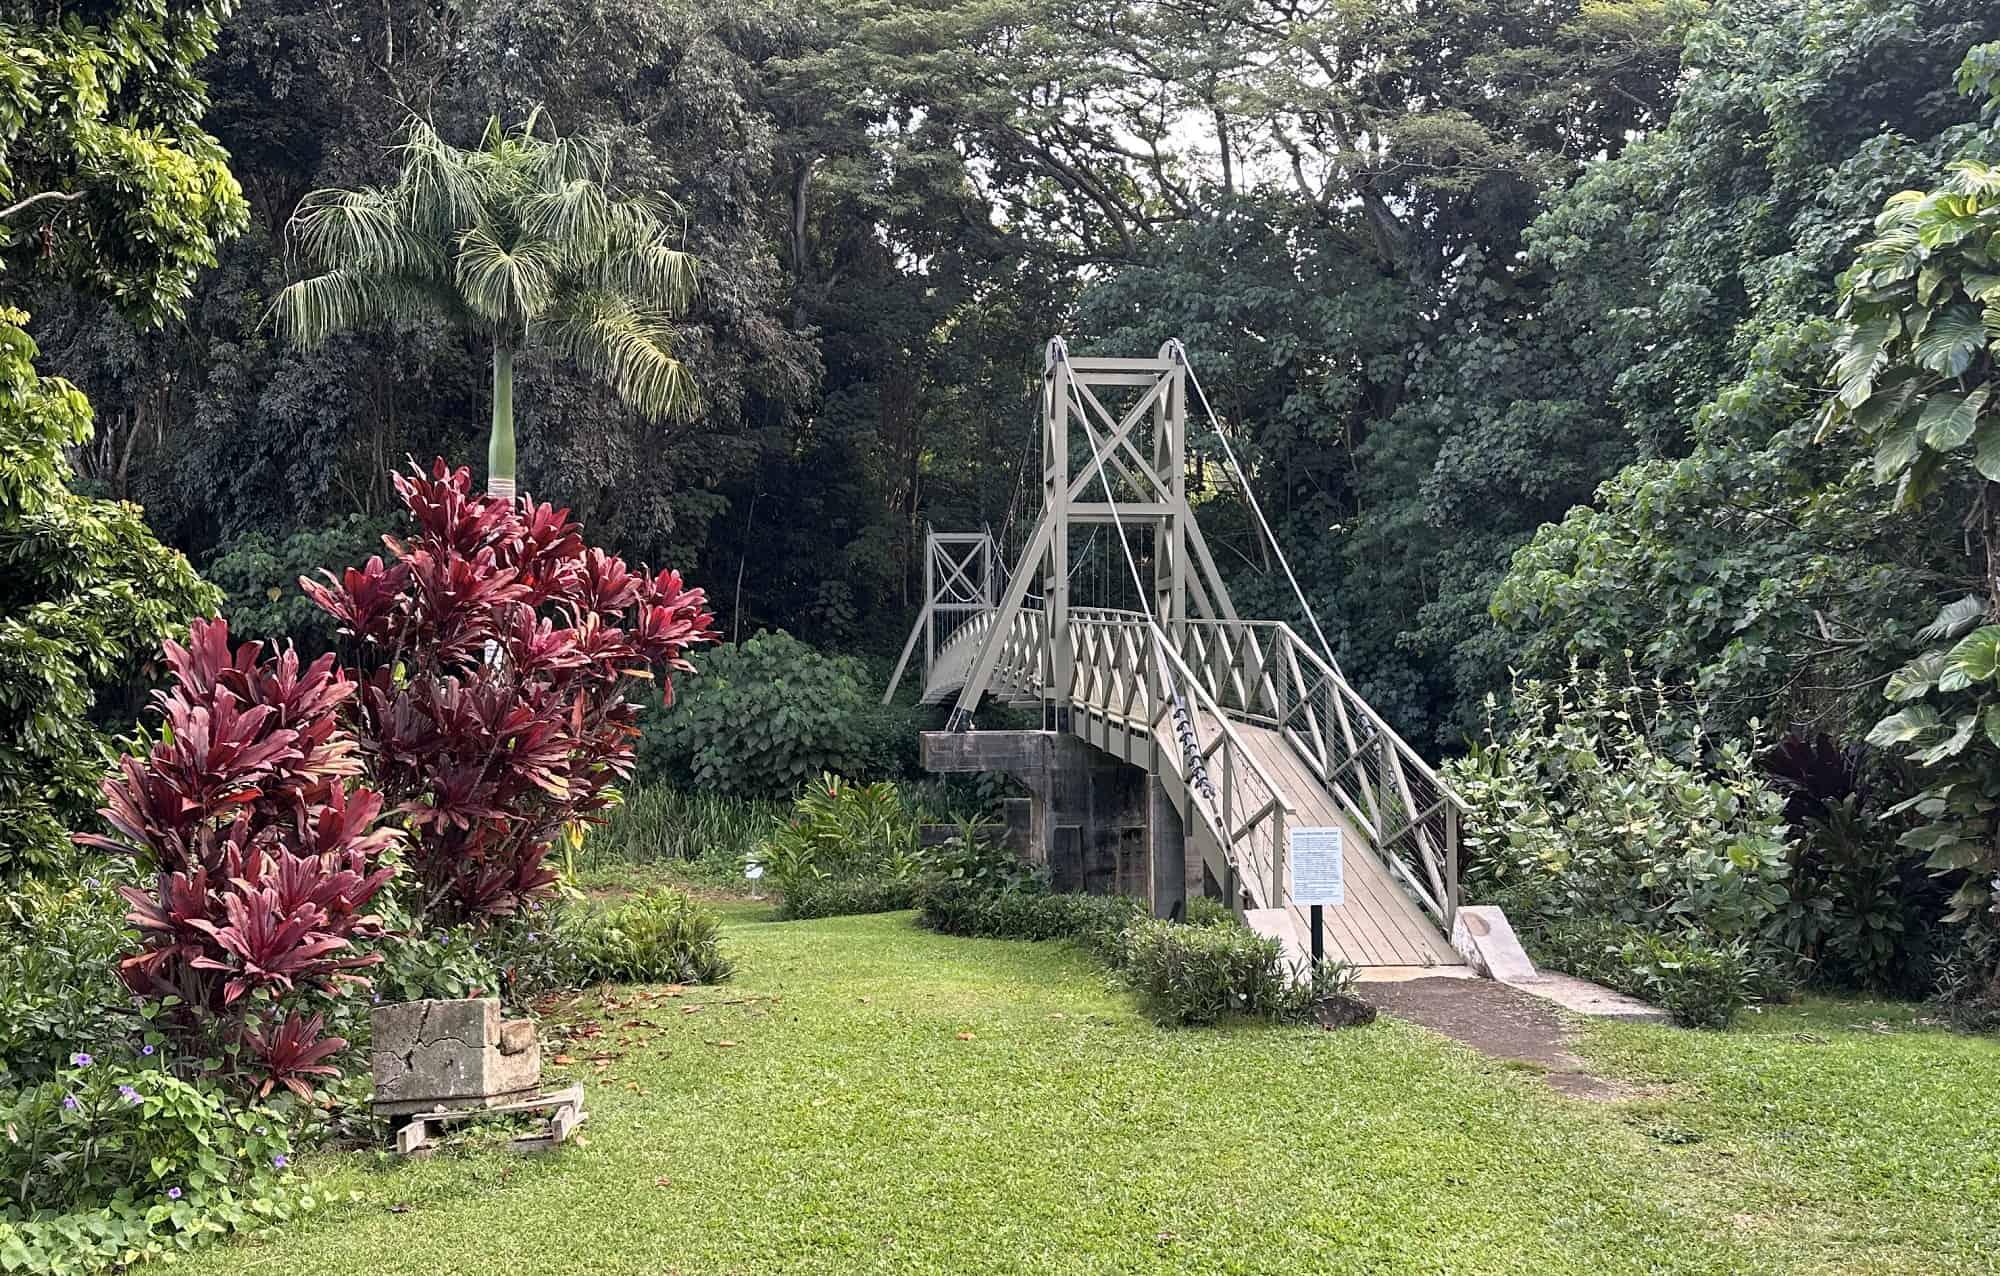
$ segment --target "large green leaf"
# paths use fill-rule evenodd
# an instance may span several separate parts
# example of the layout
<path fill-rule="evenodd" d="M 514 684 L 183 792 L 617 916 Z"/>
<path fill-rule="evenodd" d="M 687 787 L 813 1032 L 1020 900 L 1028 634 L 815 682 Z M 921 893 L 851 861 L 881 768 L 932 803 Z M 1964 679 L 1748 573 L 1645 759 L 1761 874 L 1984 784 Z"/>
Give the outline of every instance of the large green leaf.
<path fill-rule="evenodd" d="M 1917 639 L 1922 642 L 1933 642 L 1949 638 L 1956 638 L 1968 631 L 1985 612 L 1984 600 L 1976 595 L 1968 595 L 1942 607 L 1933 622 L 1917 632 Z"/>
<path fill-rule="evenodd" d="M 1928 705 L 1919 704 L 1909 706 L 1878 721 L 1866 736 L 1867 742 L 1878 747 L 1892 747 L 1911 742 L 1936 729 L 1940 723 L 1940 716 L 1935 708 Z"/>
<path fill-rule="evenodd" d="M 1840 355 L 1835 367 L 1835 377 L 1838 384 L 1840 401 L 1850 408 L 1858 407 L 1871 394 L 1874 377 L 1888 361 L 1883 349 L 1899 330 L 1899 321 L 1892 313 L 1864 320 L 1849 330 L 1840 343 Z"/>
<path fill-rule="evenodd" d="M 1919 427 L 1915 422 L 1892 428 L 1883 434 L 1879 440 L 1873 461 L 1873 471 L 1876 482 L 1886 483 L 1902 475 L 1923 452 L 1923 443 Z"/>
<path fill-rule="evenodd" d="M 1892 701 L 1903 702 L 1919 698 L 1935 687 L 1943 670 L 1946 653 L 1941 649 L 1933 649 L 1923 653 L 1903 666 L 1890 677 L 1885 687 L 1885 696 Z"/>
<path fill-rule="evenodd" d="M 1979 425 L 1975 435 L 1973 460 L 1974 466 L 1981 475 L 1989 480 L 2000 481 L 2000 419 L 1990 417 Z"/>
<path fill-rule="evenodd" d="M 1959 640 L 1946 657 L 1944 670 L 1939 679 L 1939 688 L 1946 691 L 1961 690 L 1968 686 L 1991 685 L 2000 681 L 2000 625 L 1988 625 L 1975 630 Z"/>
<path fill-rule="evenodd" d="M 1954 377 L 1962 376 L 1987 343 L 1980 308 L 1961 303 L 1948 307 L 1938 314 L 1922 337 L 1916 341 L 1914 351 L 1917 361 L 1923 366 L 1943 376 Z M 1842 397 L 1846 397 L 1844 379 Z"/>
<path fill-rule="evenodd" d="M 1939 451 L 1949 451 L 1965 443 L 1972 435 L 1988 397 L 1988 390 L 1984 387 L 1969 394 L 1962 394 L 1952 391 L 1939 391 L 1929 398 L 1919 418 L 1918 429 L 1927 445 Z"/>
<path fill-rule="evenodd" d="M 1930 766 L 1959 755 L 1969 744 L 1979 720 L 1978 713 L 1966 713 L 1957 719 L 1950 735 L 1918 753 L 1914 755 L 1914 760 L 1923 765 Z"/>

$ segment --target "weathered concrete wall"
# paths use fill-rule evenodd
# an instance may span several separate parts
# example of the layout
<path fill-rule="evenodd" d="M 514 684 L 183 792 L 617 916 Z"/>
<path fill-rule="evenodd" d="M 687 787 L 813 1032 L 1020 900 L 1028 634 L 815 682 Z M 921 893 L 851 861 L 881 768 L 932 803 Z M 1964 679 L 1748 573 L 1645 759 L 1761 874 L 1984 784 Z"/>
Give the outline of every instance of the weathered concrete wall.
<path fill-rule="evenodd" d="M 1101 894 L 1121 893 L 1147 901 L 1157 916 L 1177 915 L 1183 909 L 1191 871 L 1199 888 L 1199 863 L 1190 871 L 1180 819 L 1156 777 L 1061 731 L 925 732 L 920 739 L 920 757 L 927 770 L 950 773 L 1000 771 L 1017 779 L 1030 793 L 1024 840 L 1024 857 L 1047 866 L 1056 889 Z"/>

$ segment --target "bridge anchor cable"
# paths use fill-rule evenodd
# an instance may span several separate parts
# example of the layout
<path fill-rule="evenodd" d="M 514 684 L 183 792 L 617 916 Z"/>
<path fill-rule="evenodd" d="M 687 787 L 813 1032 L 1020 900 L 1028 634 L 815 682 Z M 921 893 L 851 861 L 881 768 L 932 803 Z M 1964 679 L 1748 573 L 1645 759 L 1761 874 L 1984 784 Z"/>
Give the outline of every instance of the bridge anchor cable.
<path fill-rule="evenodd" d="M 1325 660 L 1335 673 L 1341 673 L 1340 666 L 1318 620 L 1315 610 L 1307 599 L 1279 542 L 1264 513 L 1247 477 L 1236 456 L 1183 345 L 1179 338 L 1171 338 L 1165 343 L 1172 358 L 1183 367 L 1214 433 L 1220 442 L 1227 462 L 1265 539 L 1269 543 L 1312 630 Z"/>

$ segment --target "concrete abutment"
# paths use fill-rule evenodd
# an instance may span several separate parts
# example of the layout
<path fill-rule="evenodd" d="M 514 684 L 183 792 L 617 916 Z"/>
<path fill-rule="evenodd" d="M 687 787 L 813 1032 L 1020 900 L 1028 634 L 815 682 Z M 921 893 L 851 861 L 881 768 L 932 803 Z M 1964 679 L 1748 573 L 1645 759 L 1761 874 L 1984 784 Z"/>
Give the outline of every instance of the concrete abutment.
<path fill-rule="evenodd" d="M 1046 866 L 1056 889 L 1097 894 L 1122 894 L 1145 900 L 1155 916 L 1181 917 L 1189 894 L 1202 892 L 1204 866 L 1190 852 L 1182 820 L 1158 777 L 1095 748 L 1066 731 L 925 732 L 920 736 L 920 759 L 926 770 L 942 773 L 1003 772 L 1018 781 L 1029 793 L 1025 833 L 1016 843 L 1028 861 Z"/>

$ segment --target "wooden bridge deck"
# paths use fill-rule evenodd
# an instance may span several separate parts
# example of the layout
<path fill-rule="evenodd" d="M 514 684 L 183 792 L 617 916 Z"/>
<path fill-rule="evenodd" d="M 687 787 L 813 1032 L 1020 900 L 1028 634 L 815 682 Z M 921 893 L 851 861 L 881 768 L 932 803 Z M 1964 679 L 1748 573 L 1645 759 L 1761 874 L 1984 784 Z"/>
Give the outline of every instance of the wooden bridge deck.
<path fill-rule="evenodd" d="M 1322 908 L 1325 954 L 1356 966 L 1463 965 L 1463 960 L 1428 914 L 1395 880 L 1380 858 L 1278 732 L 1267 727 L 1237 723 L 1236 732 L 1283 791 L 1301 826 L 1342 828 L 1345 904 Z M 1281 915 L 1251 918 L 1253 926 L 1309 953 L 1308 912 L 1287 901 L 1282 910 L 1258 909 Z"/>

